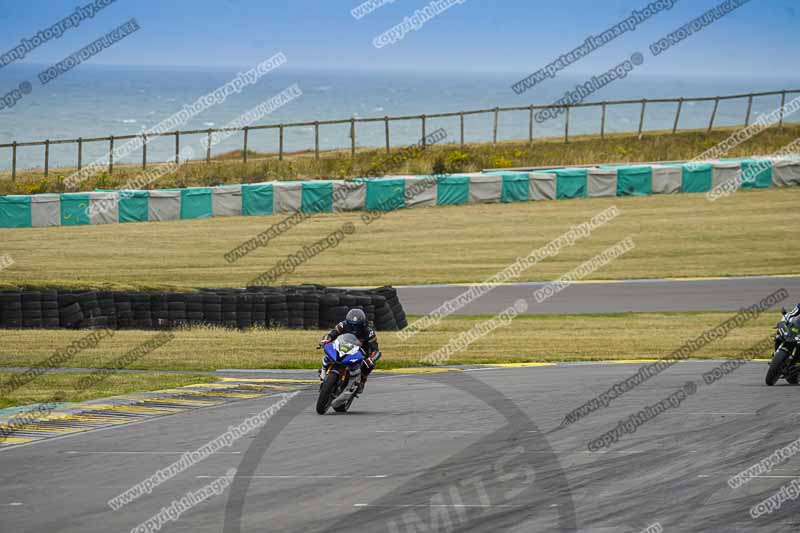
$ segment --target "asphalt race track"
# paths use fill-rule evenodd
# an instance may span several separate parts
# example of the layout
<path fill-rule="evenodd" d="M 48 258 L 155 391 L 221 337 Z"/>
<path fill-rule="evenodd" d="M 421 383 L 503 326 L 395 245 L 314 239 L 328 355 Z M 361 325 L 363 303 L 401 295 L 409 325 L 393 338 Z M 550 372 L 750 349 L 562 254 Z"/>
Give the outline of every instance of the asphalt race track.
<path fill-rule="evenodd" d="M 497 286 L 489 293 L 452 314 L 471 315 L 496 314 L 504 310 L 521 297 L 528 301 L 529 307 L 526 314 L 566 314 L 675 311 L 719 311 L 736 310 L 754 304 L 767 295 L 781 288 L 787 289 L 792 295 L 800 294 L 800 277 L 777 277 L 740 277 L 693 280 L 634 280 L 603 282 L 581 282 L 568 287 L 542 303 L 537 303 L 532 296 L 533 292 L 543 287 L 546 283 L 517 283 Z M 406 313 L 414 315 L 427 314 L 449 299 L 455 298 L 469 289 L 469 285 L 429 285 L 397 287 L 398 295 L 403 304 Z M 798 302 L 787 302 L 787 307 Z"/>
<path fill-rule="evenodd" d="M 259 431 L 244 437 L 115 512 L 105 502 L 220 434 L 233 424 L 279 400 L 275 396 L 239 401 L 132 424 L 36 442 L 0 450 L 0 531 L 127 532 L 186 494 L 237 468 L 237 477 L 225 491 L 186 511 L 178 521 L 161 524 L 161 531 L 203 532 L 272 531 L 288 532 L 343 531 L 533 531 L 638 532 L 657 523 L 666 531 L 795 531 L 799 524 L 794 500 L 785 501 L 780 509 L 753 519 L 749 509 L 800 474 L 800 458 L 793 457 L 736 490 L 727 485 L 728 478 L 797 438 L 796 388 L 788 385 L 764 386 L 765 362 L 751 362 L 708 386 L 701 376 L 720 362 L 687 362 L 675 365 L 583 419 L 557 430 L 565 414 L 639 369 L 635 364 L 575 364 L 514 368 L 481 368 L 441 373 L 376 376 L 348 414 L 315 414 L 316 385 L 304 388 Z M 688 381 L 696 383 L 696 392 L 605 449 L 590 451 L 587 443 L 617 426 L 622 419 L 685 388 Z"/>

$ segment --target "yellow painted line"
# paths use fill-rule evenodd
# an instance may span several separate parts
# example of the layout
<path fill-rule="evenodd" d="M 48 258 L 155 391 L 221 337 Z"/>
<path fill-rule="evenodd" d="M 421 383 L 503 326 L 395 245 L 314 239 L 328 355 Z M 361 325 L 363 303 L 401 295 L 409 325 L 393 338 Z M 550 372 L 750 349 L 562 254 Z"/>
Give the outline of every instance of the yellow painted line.
<path fill-rule="evenodd" d="M 433 373 L 439 373 L 457 371 L 462 371 L 461 369 L 451 368 L 440 368 L 414 367 L 409 368 L 401 368 L 381 370 L 374 370 L 375 373 L 404 373 L 410 374 Z M 319 383 L 319 381 L 315 381 L 314 383 Z"/>
<path fill-rule="evenodd" d="M 181 399 L 166 397 L 160 398 L 159 396 L 155 398 L 149 398 L 142 403 L 169 403 L 188 406 L 199 407 L 217 405 L 225 402 L 224 401 L 198 400 Z"/>
<path fill-rule="evenodd" d="M 203 397 L 204 396 L 211 396 L 229 398 L 254 398 L 264 395 L 258 392 L 245 393 L 241 392 L 239 393 L 229 392 L 213 391 L 189 390 L 173 389 L 175 390 L 169 390 L 157 391 L 161 394 L 180 394 Z"/>
<path fill-rule="evenodd" d="M 255 384 L 236 384 L 236 385 L 217 387 L 211 387 L 210 390 L 204 390 L 200 387 L 173 389 L 181 392 L 188 391 L 195 391 L 209 393 L 213 393 L 221 395 L 228 394 L 227 391 L 244 390 L 260 392 L 265 393 L 276 390 L 295 390 L 291 387 L 275 385 Z M 161 391 L 155 391 L 160 393 Z"/>
<path fill-rule="evenodd" d="M 230 389 L 237 388 L 237 385 L 233 384 L 224 383 L 207 383 L 205 384 L 199 384 L 187 386 L 188 387 L 201 387 L 211 389 Z M 159 392 L 158 390 L 153 392 Z"/>
<path fill-rule="evenodd" d="M 292 391 L 296 390 L 296 387 L 276 385 L 270 385 L 248 384 L 241 384 L 238 388 L 246 390 L 264 391 L 265 392 L 273 391 L 275 390 Z"/>
<path fill-rule="evenodd" d="M 8 446 L 27 443 L 36 440 L 40 440 L 35 438 L 21 437 L 6 437 L 4 438 L 0 438 L 0 446 Z"/>
<path fill-rule="evenodd" d="M 169 412 L 171 409 L 160 407 L 149 407 L 134 405 L 95 404 L 95 405 L 87 406 L 87 410 L 93 410 L 117 412 L 128 412 L 146 414 L 158 414 L 162 412 Z"/>
<path fill-rule="evenodd" d="M 76 415 L 75 420 L 79 422 L 96 422 L 111 425 L 117 425 L 126 424 L 131 421 L 125 418 L 110 417 L 95 415 Z"/>
<path fill-rule="evenodd" d="M 83 430 L 80 428 L 66 428 L 45 426 L 45 425 L 34 423 L 24 424 L 14 427 L 14 431 L 27 431 L 40 432 L 44 434 L 53 433 L 70 433 Z"/>
<path fill-rule="evenodd" d="M 534 362 L 524 362 L 522 363 L 503 363 L 489 364 L 477 365 L 479 366 L 502 367 L 514 368 L 523 367 L 529 367 L 552 366 L 556 366 L 556 363 Z"/>
<path fill-rule="evenodd" d="M 582 280 L 576 280 L 570 283 L 581 284 L 604 283 L 620 283 L 650 281 L 726 281 L 751 278 L 799 278 L 800 274 L 768 274 L 770 275 L 747 276 L 720 276 L 698 277 L 675 277 L 653 278 L 598 279 Z M 406 288 L 423 288 L 430 285 L 442 286 L 467 287 L 482 285 L 481 281 L 475 282 L 443 283 L 436 283 L 416 285 L 404 285 L 394 287 L 399 289 Z M 505 286 L 511 286 L 521 283 L 548 283 L 552 280 L 518 280 L 518 281 L 499 283 L 496 285 Z"/>
<path fill-rule="evenodd" d="M 646 363 L 663 361 L 666 359 L 617 359 L 619 360 L 599 361 L 595 361 L 593 362 L 608 364 L 629 364 Z M 676 362 L 681 362 L 680 360 Z"/>
<path fill-rule="evenodd" d="M 299 379 L 277 378 L 255 378 L 251 379 L 233 378 L 221 378 L 221 381 L 226 382 L 244 382 L 267 383 L 280 383 L 303 384 L 316 384 L 320 382 L 317 380 Z"/>

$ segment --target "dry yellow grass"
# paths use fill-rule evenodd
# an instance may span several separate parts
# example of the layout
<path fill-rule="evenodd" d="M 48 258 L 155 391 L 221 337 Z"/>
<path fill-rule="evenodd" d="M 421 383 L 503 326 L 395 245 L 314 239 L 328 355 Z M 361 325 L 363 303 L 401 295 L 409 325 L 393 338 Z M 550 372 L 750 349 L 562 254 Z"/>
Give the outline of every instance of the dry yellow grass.
<path fill-rule="evenodd" d="M 154 184 L 154 188 L 194 186 L 290 179 L 342 178 L 389 174 L 428 174 L 438 172 L 478 171 L 487 168 L 503 168 L 525 166 L 560 166 L 625 162 L 688 160 L 721 142 L 742 126 L 717 127 L 709 134 L 704 130 L 684 130 L 673 135 L 670 131 L 646 131 L 641 139 L 634 133 L 608 133 L 604 140 L 597 135 L 572 135 L 568 144 L 564 144 L 562 136 L 536 139 L 533 146 L 522 140 L 493 143 L 470 143 L 462 147 L 454 143 L 434 145 L 409 157 L 396 157 L 402 148 L 393 146 L 392 156 L 387 156 L 384 149 L 359 147 L 353 160 L 349 149 L 323 151 L 319 161 L 315 160 L 313 151 L 287 153 L 281 162 L 275 153 L 248 152 L 248 163 L 241 162 L 241 151 L 219 154 L 208 165 L 204 160 L 182 165 L 177 172 L 165 176 Z M 75 168 L 50 168 L 49 178 L 44 178 L 42 169 L 20 171 L 16 182 L 10 181 L 10 171 L 0 172 L 0 194 L 27 194 L 41 192 L 63 192 L 63 178 L 73 172 Z M 786 124 L 784 128 L 772 127 L 731 150 L 727 157 L 745 157 L 770 154 L 795 140 L 800 134 L 800 124 Z M 113 175 L 103 172 L 82 182 L 77 190 L 111 189 L 119 188 L 142 172 L 139 164 L 117 164 Z"/>
<path fill-rule="evenodd" d="M 77 386 L 80 379 L 88 375 L 84 373 L 54 374 L 41 375 L 31 382 L 11 393 L 6 397 L 0 397 L 0 408 L 49 401 L 54 399 L 65 402 L 78 402 L 99 398 L 115 396 L 140 391 L 149 391 L 167 389 L 199 383 L 205 383 L 216 380 L 215 376 L 156 373 L 126 373 L 110 375 L 104 380 L 91 388 L 78 391 Z M 0 382 L 4 381 L 14 374 L 0 372 Z"/>
<path fill-rule="evenodd" d="M 317 283 L 342 286 L 367 286 L 481 281 L 593 215 L 615 204 L 622 215 L 556 256 L 542 262 L 520 275 L 523 281 L 554 279 L 630 234 L 637 247 L 589 277 L 599 279 L 794 274 L 800 261 L 800 242 L 792 237 L 791 217 L 800 202 L 800 189 L 774 189 L 739 193 L 712 203 L 701 194 L 686 194 L 409 209 L 392 212 L 366 226 L 361 219 L 362 213 L 322 214 L 314 216 L 233 264 L 226 263 L 223 254 L 284 218 L 284 215 L 222 218 L 154 223 L 0 230 L 0 254 L 11 254 L 16 264 L 0 272 L 0 286 L 73 286 L 154 288 L 241 287 L 276 263 L 350 221 L 357 229 L 334 250 L 326 250 L 281 279 L 278 283 Z"/>
<path fill-rule="evenodd" d="M 680 347 L 683 342 L 730 318 L 734 313 L 704 312 L 700 313 L 636 313 L 603 315 L 519 316 L 507 327 L 499 328 L 453 357 L 448 364 L 459 364 L 629 359 L 665 356 Z M 321 353 L 314 348 L 323 331 L 273 330 L 255 330 L 244 332 L 212 328 L 195 328 L 176 332 L 175 339 L 134 364 L 130 369 L 175 370 L 213 370 L 225 368 L 317 368 Z M 449 318 L 437 326 L 404 342 L 393 332 L 378 332 L 383 355 L 381 368 L 419 366 L 423 358 L 487 317 Z M 25 366 L 34 365 L 51 354 L 55 348 L 66 345 L 80 336 L 81 332 L 58 330 L 35 331 L 14 330 L 4 332 L 4 341 L 0 347 L 0 366 Z M 730 357 L 771 335 L 778 313 L 767 313 L 699 351 L 693 357 L 705 358 Z M 119 331 L 111 339 L 105 339 L 95 348 L 83 351 L 66 364 L 73 367 L 100 367 L 151 337 L 153 332 L 135 331 Z"/>

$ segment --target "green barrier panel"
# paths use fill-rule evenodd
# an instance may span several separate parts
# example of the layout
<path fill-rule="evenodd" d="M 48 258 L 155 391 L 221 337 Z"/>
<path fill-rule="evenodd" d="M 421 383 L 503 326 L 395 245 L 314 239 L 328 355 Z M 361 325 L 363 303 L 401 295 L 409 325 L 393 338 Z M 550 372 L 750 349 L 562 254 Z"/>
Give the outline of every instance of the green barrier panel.
<path fill-rule="evenodd" d="M 86 225 L 90 224 L 90 218 L 87 209 L 90 204 L 90 197 L 88 193 L 70 193 L 61 195 L 61 226 L 78 225 Z"/>
<path fill-rule="evenodd" d="M 122 191 L 119 198 L 118 217 L 120 223 L 135 222 L 148 222 L 149 195 L 147 191 Z"/>
<path fill-rule="evenodd" d="M 557 199 L 579 198 L 585 198 L 587 195 L 587 169 L 559 169 L 552 172 L 556 174 L 556 195 Z"/>
<path fill-rule="evenodd" d="M 401 178 L 399 179 L 387 179 L 371 180 L 367 182 L 366 203 L 366 209 L 370 211 L 389 211 L 405 207 L 405 180 Z"/>
<path fill-rule="evenodd" d="M 529 201 L 530 181 L 527 173 L 515 173 L 513 174 L 502 174 L 502 191 L 501 202 L 505 203 L 523 201 Z"/>
<path fill-rule="evenodd" d="M 31 200 L 30 196 L 14 195 L 12 196 L 4 196 L 0 197 L 0 227 L 8 228 L 32 227 L 31 212 Z"/>
<path fill-rule="evenodd" d="M 272 184 L 244 184 L 242 187 L 242 215 L 271 215 L 273 212 L 273 188 Z"/>
<path fill-rule="evenodd" d="M 690 193 L 698 193 L 707 192 L 711 189 L 712 181 L 713 165 L 709 163 L 704 163 L 700 164 L 682 165 L 682 177 L 681 192 Z"/>
<path fill-rule="evenodd" d="M 181 189 L 181 205 L 180 218 L 184 219 L 209 218 L 213 216 L 212 199 L 212 192 L 211 188 L 200 187 L 196 188 Z"/>
<path fill-rule="evenodd" d="M 439 178 L 437 186 L 437 205 L 458 205 L 467 204 L 469 199 L 469 176 L 444 176 Z"/>
<path fill-rule="evenodd" d="M 621 167 L 617 168 L 617 196 L 627 196 L 631 195 L 635 196 L 648 195 L 652 193 L 652 168 L 648 166 L 632 166 L 628 167 Z"/>
<path fill-rule="evenodd" d="M 753 188 L 767 188 L 771 186 L 772 180 L 772 162 L 769 160 L 741 160 L 742 178 L 742 188 L 750 189 Z"/>
<path fill-rule="evenodd" d="M 313 182 L 303 182 L 302 187 L 302 197 L 301 212 L 307 213 L 326 212 L 333 212 L 333 183 L 320 181 Z"/>

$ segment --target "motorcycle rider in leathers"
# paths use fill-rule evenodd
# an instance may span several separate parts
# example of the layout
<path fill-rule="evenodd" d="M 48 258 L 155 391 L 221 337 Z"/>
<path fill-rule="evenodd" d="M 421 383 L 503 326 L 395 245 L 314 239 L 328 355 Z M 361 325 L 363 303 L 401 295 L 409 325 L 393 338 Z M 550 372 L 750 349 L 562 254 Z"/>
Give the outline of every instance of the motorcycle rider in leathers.
<path fill-rule="evenodd" d="M 368 377 L 381 356 L 376 334 L 373 328 L 369 326 L 366 315 L 362 309 L 354 308 L 349 310 L 344 321 L 340 322 L 324 337 L 320 341 L 320 347 L 333 341 L 340 335 L 347 333 L 355 335 L 361 343 L 362 348 L 366 355 L 362 365 L 361 381 L 357 393 L 362 393 Z M 320 380 L 324 380 L 327 371 L 326 360 L 323 356 Z"/>

